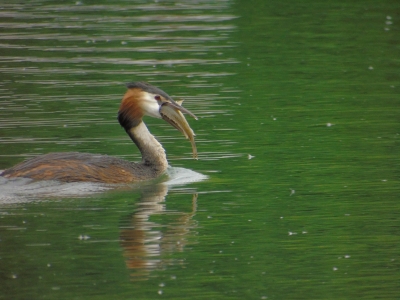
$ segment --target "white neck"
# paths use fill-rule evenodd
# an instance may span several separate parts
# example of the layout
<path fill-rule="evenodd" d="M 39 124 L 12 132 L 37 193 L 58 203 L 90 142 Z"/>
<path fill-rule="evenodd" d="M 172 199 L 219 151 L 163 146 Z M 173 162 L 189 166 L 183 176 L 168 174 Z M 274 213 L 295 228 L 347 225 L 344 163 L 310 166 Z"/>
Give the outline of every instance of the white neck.
<path fill-rule="evenodd" d="M 126 131 L 128 134 L 139 149 L 142 155 L 142 164 L 146 167 L 150 168 L 160 175 L 165 171 L 168 165 L 164 148 L 162 146 L 149 131 L 144 123 L 140 122 L 138 125 Z"/>

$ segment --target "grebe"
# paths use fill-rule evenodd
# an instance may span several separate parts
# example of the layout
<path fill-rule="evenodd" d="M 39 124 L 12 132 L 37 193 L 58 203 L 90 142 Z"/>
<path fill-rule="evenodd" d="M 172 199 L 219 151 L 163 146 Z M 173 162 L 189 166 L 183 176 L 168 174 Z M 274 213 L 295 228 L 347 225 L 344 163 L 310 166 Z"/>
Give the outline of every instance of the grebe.
<path fill-rule="evenodd" d="M 30 159 L 6 170 L 0 175 L 8 178 L 17 177 L 31 178 L 37 180 L 56 180 L 66 182 L 76 182 L 81 181 L 111 183 L 125 183 L 153 179 L 161 175 L 168 167 L 165 151 L 162 146 L 148 130 L 142 119 L 145 115 L 157 118 L 162 118 L 184 134 L 192 142 L 193 156 L 197 159 L 197 152 L 194 140 L 194 133 L 182 113 L 186 113 L 197 119 L 195 115 L 181 106 L 181 102 L 175 101 L 166 93 L 160 89 L 145 82 L 136 82 L 127 84 L 128 89 L 123 98 L 118 113 L 118 121 L 141 152 L 142 162 L 135 163 L 106 155 L 73 152 L 63 153 L 51 153 Z"/>

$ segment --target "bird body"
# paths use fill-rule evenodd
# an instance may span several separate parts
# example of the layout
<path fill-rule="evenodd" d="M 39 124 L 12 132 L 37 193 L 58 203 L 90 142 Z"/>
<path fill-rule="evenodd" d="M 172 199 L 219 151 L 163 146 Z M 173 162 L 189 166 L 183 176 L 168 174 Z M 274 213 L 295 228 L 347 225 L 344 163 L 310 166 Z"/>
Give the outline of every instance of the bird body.
<path fill-rule="evenodd" d="M 135 164 L 125 160 L 105 155 L 99 155 L 86 153 L 72 152 L 51 153 L 34 158 L 7 170 L 1 175 L 5 177 L 20 177 L 31 178 L 37 180 L 56 180 L 66 182 L 88 181 L 93 182 L 116 183 L 126 183 L 148 179 L 143 173 L 148 173 L 149 168 L 143 168 L 141 164 Z M 138 176 L 132 174 L 143 174 Z"/>
<path fill-rule="evenodd" d="M 163 147 L 149 131 L 142 119 L 145 115 L 157 118 L 162 118 L 185 134 L 192 141 L 192 147 L 194 144 L 193 133 L 181 111 L 194 115 L 184 108 L 163 91 L 147 83 L 141 82 L 127 84 L 128 90 L 122 100 L 118 114 L 118 121 L 138 148 L 142 156 L 142 161 L 137 163 L 106 155 L 72 152 L 51 153 L 33 158 L 6 170 L 0 175 L 6 177 L 23 177 L 38 180 L 57 180 L 67 182 L 75 182 L 82 181 L 112 183 L 126 183 L 153 179 L 164 173 L 168 166 L 168 162 Z M 195 145 L 193 149 L 195 156 Z"/>

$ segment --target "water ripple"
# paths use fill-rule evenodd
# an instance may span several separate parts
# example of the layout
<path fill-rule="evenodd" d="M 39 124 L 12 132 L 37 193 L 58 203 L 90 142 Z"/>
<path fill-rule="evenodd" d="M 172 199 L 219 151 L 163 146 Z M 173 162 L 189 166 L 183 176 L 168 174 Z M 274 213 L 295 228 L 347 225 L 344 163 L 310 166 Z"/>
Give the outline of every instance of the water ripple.
<path fill-rule="evenodd" d="M 124 147 L 131 142 L 120 130 L 115 117 L 126 82 L 140 80 L 148 81 L 165 89 L 170 93 L 169 86 L 179 94 L 172 97 L 185 99 L 185 107 L 196 112 L 200 119 L 210 120 L 219 116 L 231 114 L 227 104 L 234 98 L 235 88 L 223 86 L 219 78 L 235 75 L 233 66 L 240 63 L 230 55 L 237 45 L 230 40 L 230 34 L 237 29 L 233 22 L 237 18 L 230 11 L 231 1 L 179 1 L 170 5 L 158 2 L 121 5 L 87 5 L 78 1 L 69 5 L 41 3 L 3 4 L 0 13 L 0 46 L 3 50 L 0 56 L 0 129 L 2 133 L 0 140 L 1 157 L 27 157 L 51 150 L 61 151 L 81 145 L 96 153 L 96 144 Z M 171 130 L 167 124 L 157 124 L 157 138 L 168 144 L 182 137 L 177 135 L 168 136 Z M 217 152 L 202 154 L 204 159 L 215 159 L 229 157 L 231 153 Z M 203 128 L 197 131 L 199 144 L 207 144 L 208 132 Z M 95 127 L 102 132 L 103 138 L 91 136 Z M 216 139 L 215 145 L 227 145 L 231 141 Z M 138 156 L 130 153 L 127 157 Z M 175 157 L 170 159 L 185 159 Z"/>

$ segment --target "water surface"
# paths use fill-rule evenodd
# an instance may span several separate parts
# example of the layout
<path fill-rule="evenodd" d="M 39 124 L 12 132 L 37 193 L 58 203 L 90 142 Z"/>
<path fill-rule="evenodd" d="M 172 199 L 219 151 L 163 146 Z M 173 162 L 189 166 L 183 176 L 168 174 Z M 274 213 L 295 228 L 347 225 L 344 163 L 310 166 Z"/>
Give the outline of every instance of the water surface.
<path fill-rule="evenodd" d="M 54 151 L 77 151 L 113 155 L 134 161 L 140 159 L 139 153 L 117 122 L 116 115 L 127 82 L 143 80 L 158 86 L 174 97 L 184 99 L 184 105 L 199 117 L 198 121 L 188 120 L 197 135 L 198 161 L 192 160 L 190 143 L 177 131 L 161 120 L 146 119 L 149 128 L 165 147 L 172 170 L 187 169 L 207 177 L 193 177 L 176 172 L 152 182 L 126 186 L 64 185 L 56 182 L 0 181 L 0 299 L 156 299 L 395 299 L 400 297 L 399 232 L 399 72 L 399 4 L 394 1 L 346 1 L 305 4 L 286 1 L 205 1 L 152 1 L 76 2 L 35 1 L 25 4 L 13 1 L 1 5 L 0 40 L 0 169 L 5 169 L 27 158 Z"/>

